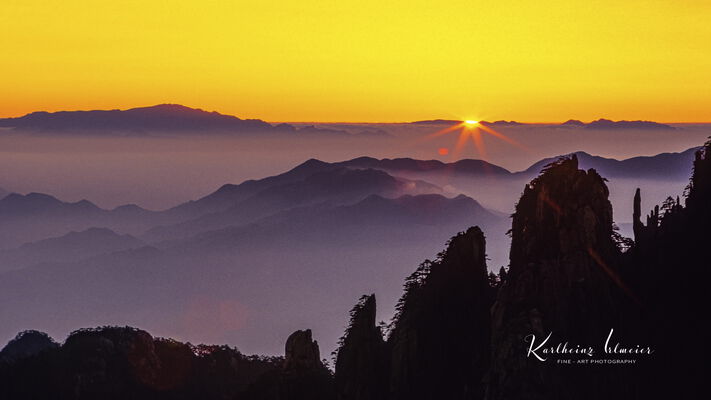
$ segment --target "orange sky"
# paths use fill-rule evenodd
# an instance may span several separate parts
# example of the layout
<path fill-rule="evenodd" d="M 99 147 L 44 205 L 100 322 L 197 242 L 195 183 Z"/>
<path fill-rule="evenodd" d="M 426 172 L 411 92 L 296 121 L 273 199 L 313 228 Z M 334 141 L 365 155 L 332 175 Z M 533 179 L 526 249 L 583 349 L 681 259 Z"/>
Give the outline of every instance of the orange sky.
<path fill-rule="evenodd" d="M 558 121 L 575 118 L 649 119 L 668 122 L 711 121 L 711 2 L 704 0 L 604 0 L 390 1 L 208 1 L 64 1 L 4 0 L 0 6 L 0 116 L 15 116 L 38 110 L 61 110 L 127 108 L 169 102 L 271 121 L 405 121 L 434 118 L 479 119 L 512 119 L 531 122 Z"/>

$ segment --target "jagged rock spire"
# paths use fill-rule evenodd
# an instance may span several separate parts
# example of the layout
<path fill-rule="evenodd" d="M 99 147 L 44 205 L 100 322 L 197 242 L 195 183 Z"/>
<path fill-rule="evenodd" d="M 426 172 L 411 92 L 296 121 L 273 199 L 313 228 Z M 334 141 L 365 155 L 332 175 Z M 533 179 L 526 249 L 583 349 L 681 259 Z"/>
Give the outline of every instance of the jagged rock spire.
<path fill-rule="evenodd" d="M 337 354 L 335 384 L 339 400 L 373 400 L 384 399 L 387 392 L 388 362 L 388 355 L 380 328 L 376 326 L 376 301 L 375 294 L 362 297 L 360 302 L 354 307 L 351 313 L 351 321 Z"/>
<path fill-rule="evenodd" d="M 312 333 L 310 329 L 304 330 L 297 330 L 288 337 L 285 347 L 285 362 L 284 366 L 285 370 L 298 370 L 302 371 L 318 369 L 322 365 L 318 343 L 312 339 Z"/>
<path fill-rule="evenodd" d="M 614 265 L 620 254 L 612 237 L 613 231 L 612 207 L 608 199 L 609 192 L 602 177 L 594 170 L 579 170 L 576 157 L 562 159 L 546 167 L 541 175 L 526 186 L 513 216 L 511 235 L 510 269 L 506 281 L 500 289 L 492 311 L 492 364 L 487 391 L 487 399 L 543 399 L 558 398 L 545 391 L 551 387 L 560 387 L 562 391 L 570 390 L 570 398 L 595 398 L 603 393 L 596 387 L 575 392 L 576 377 L 570 377 L 569 383 L 560 374 L 551 373 L 545 364 L 527 356 L 524 337 L 532 333 L 541 338 L 552 332 L 560 339 L 574 343 L 597 343 L 616 321 L 616 302 L 619 282 Z"/>
<path fill-rule="evenodd" d="M 437 260 L 424 262 L 406 281 L 404 294 L 399 302 L 388 340 L 384 342 L 379 328 L 375 324 L 375 296 L 364 296 L 352 311 L 351 322 L 338 353 L 336 364 L 336 383 L 339 400 L 372 400 L 479 399 L 484 395 L 482 379 L 489 365 L 490 323 L 489 309 L 493 301 L 495 289 L 489 285 L 487 274 L 484 233 L 477 227 L 472 227 L 451 239 L 446 250 L 438 255 Z"/>
<path fill-rule="evenodd" d="M 388 341 L 391 351 L 389 395 L 391 399 L 455 399 L 480 398 L 483 393 L 482 378 L 488 366 L 489 356 L 489 336 L 490 316 L 489 311 L 493 296 L 492 288 L 489 287 L 485 259 L 485 242 L 483 232 L 477 227 L 473 227 L 451 239 L 448 247 L 438 260 L 423 264 L 420 275 L 416 272 L 410 279 L 400 305 L 400 310 Z"/>
<path fill-rule="evenodd" d="M 633 227 L 634 237 L 636 242 L 640 242 L 642 239 L 642 231 L 644 227 L 641 220 L 641 193 L 638 187 L 635 192 L 633 203 Z"/>

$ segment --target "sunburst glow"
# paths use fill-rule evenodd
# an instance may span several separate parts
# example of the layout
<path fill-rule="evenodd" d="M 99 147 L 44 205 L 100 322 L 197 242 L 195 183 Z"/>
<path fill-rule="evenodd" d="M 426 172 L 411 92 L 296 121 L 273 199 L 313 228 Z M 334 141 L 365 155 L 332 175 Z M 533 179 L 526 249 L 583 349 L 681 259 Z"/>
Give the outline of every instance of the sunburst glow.
<path fill-rule="evenodd" d="M 474 120 L 465 120 L 461 122 L 447 127 L 427 136 L 430 139 L 435 138 L 453 132 L 460 132 L 454 147 L 453 157 L 459 157 L 470 138 L 473 142 L 478 154 L 481 159 L 486 159 L 487 155 L 483 132 L 487 134 L 521 149 L 526 150 L 524 146 L 515 140 L 493 129 L 490 124 Z M 449 152 L 445 154 L 439 151 L 440 155 L 447 155 Z"/>

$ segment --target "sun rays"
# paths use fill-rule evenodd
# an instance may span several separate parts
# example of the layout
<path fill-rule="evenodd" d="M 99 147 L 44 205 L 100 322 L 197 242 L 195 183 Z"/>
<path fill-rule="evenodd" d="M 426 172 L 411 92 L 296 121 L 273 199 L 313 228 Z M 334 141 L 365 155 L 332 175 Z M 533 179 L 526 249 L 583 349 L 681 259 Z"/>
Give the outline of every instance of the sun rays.
<path fill-rule="evenodd" d="M 487 155 L 486 146 L 484 140 L 484 133 L 527 152 L 527 148 L 515 140 L 493 129 L 492 124 L 476 120 L 469 119 L 454 124 L 431 134 L 426 136 L 426 139 L 433 139 L 454 132 L 458 132 L 459 134 L 454 147 L 454 151 L 451 153 L 456 159 L 460 156 L 471 139 L 477 151 L 478 155 L 481 159 L 486 159 Z M 440 151 L 441 155 L 450 154 L 449 151 L 445 154 Z"/>

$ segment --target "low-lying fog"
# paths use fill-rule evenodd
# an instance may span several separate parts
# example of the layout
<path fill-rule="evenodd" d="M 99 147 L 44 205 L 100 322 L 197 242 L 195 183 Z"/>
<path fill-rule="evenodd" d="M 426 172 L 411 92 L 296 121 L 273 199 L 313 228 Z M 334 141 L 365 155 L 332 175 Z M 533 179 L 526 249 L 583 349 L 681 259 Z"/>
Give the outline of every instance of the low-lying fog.
<path fill-rule="evenodd" d="M 226 138 L 222 136 L 190 136 L 150 138 L 131 137 L 99 138 L 103 134 L 59 137 L 16 134 L 0 129 L 0 188 L 21 193 L 34 192 L 48 193 L 66 201 L 89 200 L 104 208 L 132 203 L 151 209 L 163 209 L 206 195 L 226 183 L 237 183 L 280 173 L 310 158 L 333 162 L 364 156 L 380 158 L 406 157 L 429 160 L 436 159 L 448 162 L 464 158 L 483 159 L 512 171 L 523 170 L 543 158 L 578 151 L 618 159 L 669 152 L 678 152 L 702 144 L 711 133 L 711 125 L 677 125 L 678 130 L 646 131 L 625 130 L 601 131 L 569 128 L 528 126 L 496 128 L 500 132 L 520 143 L 523 149 L 485 134 L 486 158 L 479 154 L 470 138 L 459 154 L 454 149 L 459 134 L 455 131 L 430 140 L 427 136 L 445 127 L 441 125 L 381 124 L 365 126 L 365 128 L 381 129 L 389 133 L 389 137 L 332 138 L 303 136 L 292 138 Z M 365 125 L 319 125 L 361 131 Z M 439 148 L 448 148 L 449 154 L 444 156 L 439 154 Z M 512 204 L 516 199 L 506 199 Z"/>

